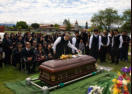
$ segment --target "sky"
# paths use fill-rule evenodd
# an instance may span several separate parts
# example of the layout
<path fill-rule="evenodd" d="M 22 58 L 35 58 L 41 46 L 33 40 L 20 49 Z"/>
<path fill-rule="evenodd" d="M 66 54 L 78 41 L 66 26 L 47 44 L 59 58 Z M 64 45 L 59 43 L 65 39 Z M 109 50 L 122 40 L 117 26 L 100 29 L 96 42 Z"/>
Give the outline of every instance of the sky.
<path fill-rule="evenodd" d="M 105 10 L 107 8 L 112 8 L 118 10 L 119 14 L 121 14 L 124 10 L 132 8 L 131 7 L 131 0 L 0 0 L 0 23 L 15 23 L 18 21 L 25 21 L 29 24 L 33 23 L 48 24 L 52 23 L 53 24 L 57 23 L 58 24 L 62 24 L 64 19 L 70 19 L 71 23 L 75 23 L 76 19 L 78 21 L 79 25 L 84 26 L 87 20 L 90 26 L 91 23 L 90 20 L 93 15 L 101 10 Z"/>

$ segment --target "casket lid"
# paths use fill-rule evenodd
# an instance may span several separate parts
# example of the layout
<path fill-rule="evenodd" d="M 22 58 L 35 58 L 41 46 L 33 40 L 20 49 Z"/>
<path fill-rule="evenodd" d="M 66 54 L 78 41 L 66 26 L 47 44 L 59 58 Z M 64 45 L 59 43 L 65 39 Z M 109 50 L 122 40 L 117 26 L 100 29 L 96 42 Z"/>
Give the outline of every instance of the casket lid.
<path fill-rule="evenodd" d="M 76 67 L 82 65 L 83 65 L 91 63 L 95 63 L 96 61 L 96 59 L 91 56 L 85 55 L 80 56 L 75 58 L 66 59 L 62 60 L 50 60 L 45 62 L 40 65 L 40 68 L 43 68 L 41 67 L 46 68 L 56 71 L 55 70 L 57 71 L 58 68 L 59 70 L 59 68 L 63 70 L 64 69 L 66 69 L 72 67 Z"/>

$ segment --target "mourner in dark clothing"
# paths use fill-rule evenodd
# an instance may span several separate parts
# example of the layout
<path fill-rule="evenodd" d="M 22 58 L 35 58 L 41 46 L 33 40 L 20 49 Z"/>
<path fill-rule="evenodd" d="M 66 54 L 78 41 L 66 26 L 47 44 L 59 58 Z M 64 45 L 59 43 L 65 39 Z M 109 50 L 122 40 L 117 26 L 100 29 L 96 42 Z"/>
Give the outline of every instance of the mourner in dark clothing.
<path fill-rule="evenodd" d="M 122 48 L 122 43 L 123 41 L 122 36 L 119 35 L 118 30 L 114 30 L 114 35 L 112 39 L 112 63 L 118 64 L 119 62 L 120 52 L 120 48 Z"/>
<path fill-rule="evenodd" d="M 3 59 L 3 49 L 1 37 L 0 38 L 0 67 L 2 67 Z"/>
<path fill-rule="evenodd" d="M 87 35 L 86 30 L 83 30 L 81 33 L 81 38 L 83 41 L 86 46 L 86 43 L 88 39 L 88 33 Z"/>
<path fill-rule="evenodd" d="M 37 50 L 37 41 L 35 40 L 33 40 L 32 44 L 32 48 L 35 50 Z"/>
<path fill-rule="evenodd" d="M 107 37 L 107 31 L 105 30 L 101 36 L 101 42 L 100 47 L 101 45 L 100 50 L 100 60 L 101 62 L 105 62 L 106 59 L 107 49 L 109 45 L 109 41 L 110 42 L 108 35 Z"/>
<path fill-rule="evenodd" d="M 13 49 L 16 45 L 16 37 L 14 33 L 11 33 L 10 38 L 10 39 L 12 43 Z"/>
<path fill-rule="evenodd" d="M 90 54 L 89 49 L 89 44 L 90 43 L 86 42 L 85 50 L 85 54 L 88 55 Z"/>
<path fill-rule="evenodd" d="M 46 52 L 44 52 L 44 50 L 42 48 L 42 44 L 38 44 L 37 50 L 35 50 L 35 55 L 36 59 L 35 57 L 36 65 L 38 66 L 43 62 L 46 60 L 47 56 L 46 57 Z"/>
<path fill-rule="evenodd" d="M 65 36 L 63 37 L 58 37 L 54 43 L 53 48 L 54 53 L 56 57 L 56 58 L 60 58 L 61 55 L 66 53 L 66 48 L 67 46 L 77 51 L 79 51 L 77 48 L 70 43 L 70 38 L 69 34 L 65 34 Z"/>
<path fill-rule="evenodd" d="M 130 37 L 128 36 L 126 31 L 123 31 L 122 34 L 123 42 L 122 47 L 120 53 L 120 59 L 126 61 L 128 61 L 128 51 L 129 47 Z"/>
<path fill-rule="evenodd" d="M 34 63 L 35 59 L 34 51 L 31 47 L 31 43 L 30 42 L 26 42 L 26 46 L 25 47 L 22 51 L 23 61 L 25 62 L 23 62 L 25 66 L 26 64 L 26 71 L 29 73 L 35 72 L 35 61 Z"/>
<path fill-rule="evenodd" d="M 50 60 L 54 58 L 54 55 L 53 50 L 51 44 L 48 44 L 47 53 L 47 59 Z"/>
<path fill-rule="evenodd" d="M 14 49 L 12 54 L 14 54 L 12 56 L 13 60 L 12 58 L 13 62 L 13 65 L 16 66 L 17 66 L 18 63 L 19 68 L 18 66 L 19 70 L 22 70 L 22 44 L 21 43 L 17 43 L 17 47 Z"/>
<path fill-rule="evenodd" d="M 38 38 L 38 43 L 39 43 L 43 44 L 44 40 L 43 36 L 42 36 Z"/>
<path fill-rule="evenodd" d="M 114 33 L 113 35 L 113 31 L 110 31 L 109 35 L 108 36 L 110 41 L 109 44 L 107 51 L 108 53 L 108 59 L 112 60 L 111 59 L 112 55 L 112 40 Z"/>
<path fill-rule="evenodd" d="M 101 39 L 98 33 L 98 30 L 96 29 L 95 28 L 94 33 L 95 34 L 91 35 L 89 44 L 90 54 L 92 56 L 97 59 L 98 58 L 98 54 L 100 49 L 99 42 L 100 44 Z"/>
<path fill-rule="evenodd" d="M 30 42 L 32 45 L 33 39 L 30 33 L 29 33 L 25 39 L 25 42 Z"/>
<path fill-rule="evenodd" d="M 81 38 L 79 45 L 79 49 L 82 53 L 83 55 L 85 52 L 85 44 L 84 44 L 82 39 Z"/>
<path fill-rule="evenodd" d="M 43 49 L 46 53 L 47 52 L 47 48 L 48 46 L 47 42 L 43 42 L 43 46 L 42 44 L 43 48 Z"/>
<path fill-rule="evenodd" d="M 22 37 L 23 36 L 18 36 L 16 43 L 17 45 L 17 43 L 21 43 L 23 47 L 25 46 L 24 41 Z"/>
<path fill-rule="evenodd" d="M 3 44 L 2 42 L 3 46 L 3 49 L 5 53 L 5 59 L 4 60 L 5 64 L 11 64 L 11 56 L 13 47 L 12 42 L 9 38 L 9 36 L 10 35 L 6 34 L 3 40 Z"/>

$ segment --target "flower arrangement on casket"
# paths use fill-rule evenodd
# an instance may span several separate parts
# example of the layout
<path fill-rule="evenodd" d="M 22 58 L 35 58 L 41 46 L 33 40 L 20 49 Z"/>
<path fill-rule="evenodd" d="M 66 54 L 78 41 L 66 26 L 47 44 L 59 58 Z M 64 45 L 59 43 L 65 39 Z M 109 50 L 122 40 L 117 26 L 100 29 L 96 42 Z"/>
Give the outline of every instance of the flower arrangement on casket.
<path fill-rule="evenodd" d="M 60 59 L 65 59 L 72 58 L 72 55 L 66 55 L 62 54 L 60 57 Z"/>
<path fill-rule="evenodd" d="M 131 87 L 131 67 L 127 68 L 129 67 L 123 67 L 121 70 L 121 72 L 118 72 L 118 77 L 113 79 L 112 82 L 114 83 L 112 89 L 111 90 L 112 94 L 132 94 L 130 93 L 131 89 L 130 91 Z"/>

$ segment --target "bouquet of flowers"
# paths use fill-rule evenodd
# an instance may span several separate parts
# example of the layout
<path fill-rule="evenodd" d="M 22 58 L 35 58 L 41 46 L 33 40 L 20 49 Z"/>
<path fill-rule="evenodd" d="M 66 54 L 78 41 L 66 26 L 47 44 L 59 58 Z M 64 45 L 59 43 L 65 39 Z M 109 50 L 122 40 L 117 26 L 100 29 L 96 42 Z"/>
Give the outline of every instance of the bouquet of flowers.
<path fill-rule="evenodd" d="M 97 86 L 90 86 L 88 89 L 87 94 L 102 94 L 103 88 L 99 86 L 95 85 Z"/>
<path fill-rule="evenodd" d="M 114 84 L 112 88 L 112 94 L 130 94 L 129 90 L 127 89 L 130 87 L 131 81 L 131 67 L 127 68 L 129 67 L 123 67 L 121 70 L 121 72 L 118 72 L 118 77 L 113 79 L 112 81 Z M 121 73 L 122 71 L 122 75 Z"/>

